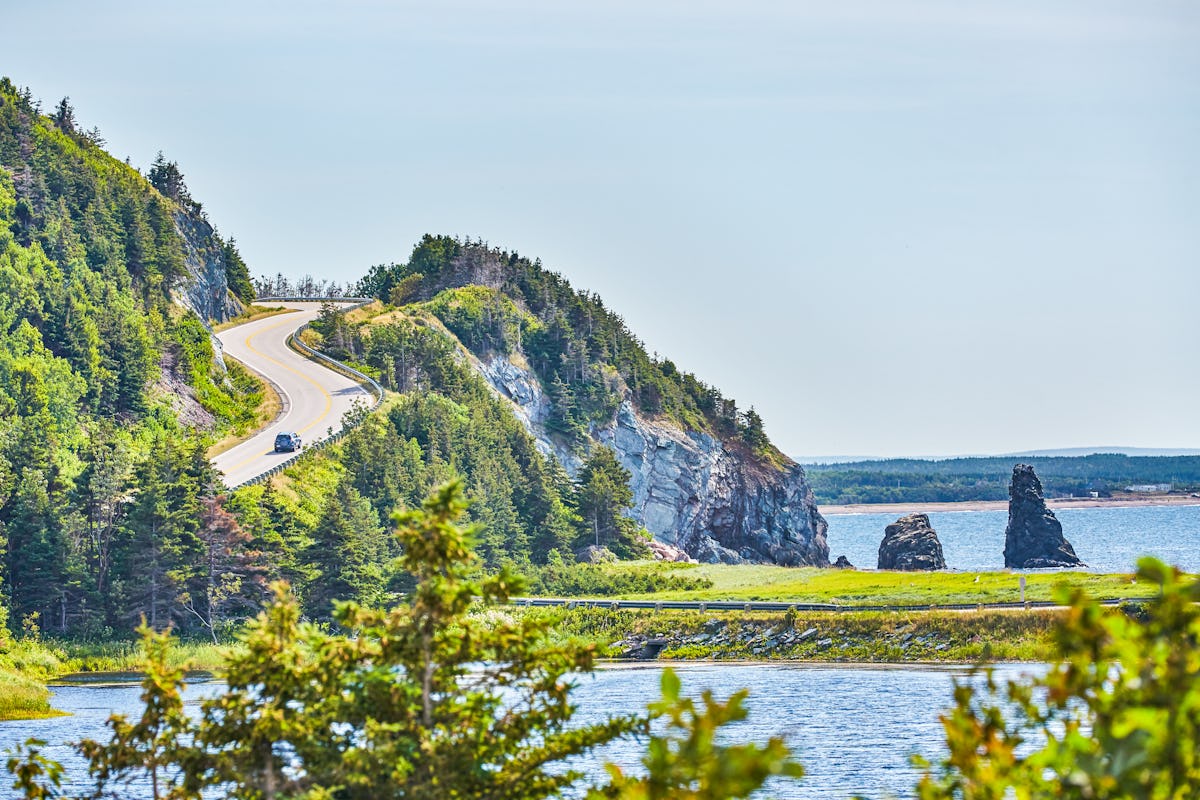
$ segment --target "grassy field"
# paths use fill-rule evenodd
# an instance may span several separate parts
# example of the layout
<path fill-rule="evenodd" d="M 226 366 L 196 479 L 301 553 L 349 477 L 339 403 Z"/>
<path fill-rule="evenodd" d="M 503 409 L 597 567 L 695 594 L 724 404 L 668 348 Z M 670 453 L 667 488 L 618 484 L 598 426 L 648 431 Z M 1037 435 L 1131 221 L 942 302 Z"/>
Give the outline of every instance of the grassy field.
<path fill-rule="evenodd" d="M 772 600 L 860 605 L 908 605 L 1015 602 L 1020 600 L 1019 574 L 1010 572 L 900 572 L 791 568 L 757 565 L 699 565 L 685 568 L 687 576 L 712 582 L 710 588 L 624 596 L 628 599 L 684 600 Z M 1062 584 L 1085 589 L 1095 598 L 1120 599 L 1153 596 L 1157 590 L 1156 586 L 1138 585 L 1129 574 L 1097 574 L 1081 572 L 1026 573 L 1026 600 L 1052 600 L 1054 587 Z M 621 570 L 622 565 L 612 565 L 610 569 Z"/>

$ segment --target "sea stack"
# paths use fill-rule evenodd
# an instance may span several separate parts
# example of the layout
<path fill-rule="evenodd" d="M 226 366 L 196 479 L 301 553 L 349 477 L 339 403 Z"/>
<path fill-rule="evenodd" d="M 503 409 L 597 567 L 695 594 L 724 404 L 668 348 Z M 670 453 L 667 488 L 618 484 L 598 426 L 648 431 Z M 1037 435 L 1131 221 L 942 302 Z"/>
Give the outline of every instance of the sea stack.
<path fill-rule="evenodd" d="M 1005 567 L 1023 569 L 1076 567 L 1083 565 L 1069 542 L 1063 537 L 1061 525 L 1053 513 L 1046 507 L 1041 484 L 1031 465 L 1018 464 L 1014 466 L 1010 487 L 1009 517 L 1005 535 Z"/>
<path fill-rule="evenodd" d="M 902 517 L 886 527 L 884 537 L 879 548 L 878 559 L 878 570 L 923 571 L 945 569 L 946 567 L 940 542 L 926 514 L 911 514 Z"/>

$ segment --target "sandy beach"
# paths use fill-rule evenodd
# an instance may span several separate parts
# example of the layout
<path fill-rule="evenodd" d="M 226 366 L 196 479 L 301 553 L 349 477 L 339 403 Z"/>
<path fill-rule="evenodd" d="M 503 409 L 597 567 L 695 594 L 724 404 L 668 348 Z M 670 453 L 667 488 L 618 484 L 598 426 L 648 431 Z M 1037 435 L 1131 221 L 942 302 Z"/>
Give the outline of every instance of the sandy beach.
<path fill-rule="evenodd" d="M 994 501 L 979 501 L 879 504 L 819 505 L 819 512 L 825 516 L 878 513 L 897 514 L 941 512 L 1005 510 L 1009 506 L 1006 500 Z M 1200 505 L 1200 495 L 1145 495 L 1123 494 L 1107 498 L 1076 497 L 1047 499 L 1047 504 L 1051 509 L 1080 508 L 1195 505 Z"/>

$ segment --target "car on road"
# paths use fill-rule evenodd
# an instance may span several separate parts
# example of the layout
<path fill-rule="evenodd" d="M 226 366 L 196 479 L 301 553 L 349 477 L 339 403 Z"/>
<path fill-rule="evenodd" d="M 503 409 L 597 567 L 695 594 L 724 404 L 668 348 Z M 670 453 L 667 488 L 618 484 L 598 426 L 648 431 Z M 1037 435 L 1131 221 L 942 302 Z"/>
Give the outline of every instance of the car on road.
<path fill-rule="evenodd" d="M 275 452 L 293 452 L 301 449 L 302 445 L 301 437 L 295 433 L 280 433 L 275 437 L 274 448 Z"/>

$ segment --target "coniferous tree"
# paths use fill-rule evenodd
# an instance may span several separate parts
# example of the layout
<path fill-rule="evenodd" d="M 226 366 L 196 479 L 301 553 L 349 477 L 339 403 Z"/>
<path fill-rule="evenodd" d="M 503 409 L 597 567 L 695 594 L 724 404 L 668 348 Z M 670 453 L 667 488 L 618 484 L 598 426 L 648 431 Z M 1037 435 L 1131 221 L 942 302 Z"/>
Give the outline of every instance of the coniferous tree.
<path fill-rule="evenodd" d="M 76 131 L 76 123 L 74 110 L 70 103 L 69 97 L 64 97 L 57 105 L 54 112 L 51 116 L 52 121 L 61 131 L 67 134 L 74 134 Z"/>
<path fill-rule="evenodd" d="M 248 267 L 238 251 L 235 240 L 231 238 L 222 244 L 222 251 L 224 259 L 226 280 L 230 291 L 244 303 L 252 303 L 255 297 L 255 288 L 251 280 Z"/>
<path fill-rule="evenodd" d="M 633 505 L 633 494 L 629 484 L 631 475 L 617 460 L 614 452 L 608 447 L 596 446 L 578 475 L 576 493 L 576 507 L 582 523 L 578 544 L 607 547 L 620 557 L 627 558 L 644 555 L 646 551 L 645 539 L 635 521 L 625 514 Z"/>
<path fill-rule="evenodd" d="M 146 177 L 154 187 L 163 195 L 181 204 L 186 205 L 191 203 L 192 199 L 186 185 L 183 174 L 176 162 L 167 160 L 160 149 Z"/>
<path fill-rule="evenodd" d="M 386 551 L 385 535 L 375 512 L 370 505 L 354 488 L 349 479 L 343 478 L 327 501 L 325 510 L 312 533 L 312 542 L 306 551 L 304 560 L 315 573 L 304 588 L 305 608 L 314 619 L 331 620 L 334 600 L 351 600 L 372 606 L 383 601 L 385 581 L 383 558 Z"/>
<path fill-rule="evenodd" d="M 209 496 L 203 499 L 198 536 L 203 549 L 199 566 L 177 599 L 181 606 L 207 630 L 215 644 L 218 640 L 217 632 L 233 621 L 246 619 L 260 608 L 266 586 L 264 578 L 267 571 L 264 554 L 250 547 L 251 536 L 243 530 L 234 516 L 224 508 L 221 497 Z"/>

